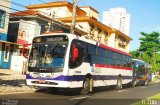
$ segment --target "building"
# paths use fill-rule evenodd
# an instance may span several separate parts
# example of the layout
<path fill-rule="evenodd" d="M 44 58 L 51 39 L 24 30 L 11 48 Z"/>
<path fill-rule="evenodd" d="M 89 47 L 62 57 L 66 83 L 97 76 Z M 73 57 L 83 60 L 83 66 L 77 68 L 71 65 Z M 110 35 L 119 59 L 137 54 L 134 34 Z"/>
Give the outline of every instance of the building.
<path fill-rule="evenodd" d="M 13 54 L 13 50 L 16 45 L 17 47 L 17 44 L 12 42 L 10 42 L 7 40 L 7 36 L 9 20 L 9 14 L 8 14 L 10 11 L 11 10 L 7 7 L 10 7 L 10 1 L 1 0 L 0 3 L 0 69 L 9 69 L 11 64 L 11 58 Z"/>
<path fill-rule="evenodd" d="M 99 21 L 99 12 L 93 8 L 89 6 L 84 6 L 86 7 L 77 7 L 76 12 L 76 25 L 75 27 L 88 33 L 88 34 L 84 36 L 89 39 L 94 40 L 101 43 L 114 48 L 127 52 L 129 52 L 129 46 L 131 38 L 127 35 L 114 28 L 108 26 L 100 22 Z M 54 13 L 54 17 L 59 20 L 69 25 L 71 25 L 72 17 L 73 4 L 66 2 L 62 1 L 64 2 L 51 2 L 43 4 L 38 4 L 26 6 L 27 9 L 35 10 L 41 12 L 48 13 L 46 14 L 53 13 Z"/>
<path fill-rule="evenodd" d="M 111 8 L 110 11 L 104 11 L 103 14 L 103 18 L 102 22 L 108 26 L 116 29 L 127 35 L 129 35 L 130 20 L 130 13 L 129 15 L 126 11 L 126 9 L 122 8 Z"/>

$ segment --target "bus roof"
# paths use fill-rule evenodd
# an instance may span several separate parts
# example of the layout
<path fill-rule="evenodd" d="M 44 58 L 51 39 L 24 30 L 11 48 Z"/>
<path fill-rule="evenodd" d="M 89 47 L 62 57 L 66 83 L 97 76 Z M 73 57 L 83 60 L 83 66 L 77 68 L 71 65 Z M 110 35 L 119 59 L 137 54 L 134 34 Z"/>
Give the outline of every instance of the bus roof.
<path fill-rule="evenodd" d="M 138 59 L 131 59 L 134 61 L 138 61 L 145 62 L 145 61 Z"/>

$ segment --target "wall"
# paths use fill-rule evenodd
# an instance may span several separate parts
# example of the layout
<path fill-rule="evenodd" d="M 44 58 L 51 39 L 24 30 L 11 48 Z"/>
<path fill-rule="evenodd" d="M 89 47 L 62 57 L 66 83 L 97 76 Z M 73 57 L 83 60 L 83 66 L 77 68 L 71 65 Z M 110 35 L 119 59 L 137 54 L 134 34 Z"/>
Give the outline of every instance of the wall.
<path fill-rule="evenodd" d="M 40 35 L 40 28 L 41 30 L 40 26 L 35 22 L 37 21 L 33 21 L 29 20 L 28 21 L 24 20 L 21 19 L 19 25 L 19 29 L 17 30 L 21 33 L 23 31 L 25 31 L 26 35 L 26 38 L 24 40 L 28 42 L 26 43 L 31 43 L 33 38 L 34 37 L 38 35 Z"/>
<path fill-rule="evenodd" d="M 5 1 L 1 0 L 0 1 L 0 5 L 3 5 L 1 6 L 0 7 L 0 9 L 5 11 L 6 13 L 5 24 L 4 28 L 0 28 L 0 33 L 4 33 L 2 34 L 7 35 L 8 25 L 9 17 L 7 13 L 11 12 L 10 11 L 9 8 L 5 8 L 8 7 L 10 7 L 10 2 Z M 4 5 L 5 7 L 3 7 Z M 1 34 L 0 36 L 2 36 Z M 0 40 L 2 40 L 1 38 Z M 4 36 L 3 35 L 3 37 L 4 37 Z M 6 35 L 6 37 L 7 37 L 7 36 Z M 6 39 L 6 38 L 5 37 L 5 39 Z"/>
<path fill-rule="evenodd" d="M 24 43 L 19 41 L 19 43 L 18 41 L 18 38 L 20 41 L 20 39 L 24 41 L 26 41 L 26 43 L 31 43 L 33 38 L 34 37 L 38 35 L 40 35 L 41 26 L 35 21 L 33 20 L 24 20 L 20 19 L 20 21 L 14 22 L 13 20 L 13 22 L 9 24 L 8 36 L 7 40 L 13 42 L 15 42 L 20 44 L 24 44 Z M 21 35 L 22 32 L 25 32 L 25 38 L 22 38 Z"/>
<path fill-rule="evenodd" d="M 13 53 L 13 45 L 7 42 L 6 43 L 0 42 L 0 69 L 8 69 L 10 68 L 11 56 Z M 3 5 L 1 6 L 0 7 L 0 8 L 3 12 L 4 10 L 5 16 L 4 14 L 5 18 L 4 27 L 0 28 L 0 40 L 7 41 L 7 37 L 8 27 L 9 18 L 8 13 L 10 13 L 10 9 L 5 7 L 10 7 L 10 2 L 8 1 L 0 0 L 0 5 Z"/>
<path fill-rule="evenodd" d="M 0 43 L 1 46 L 2 44 L 2 48 L 0 52 L 1 53 L 0 62 L 0 68 L 3 69 L 9 69 L 10 68 L 11 58 L 11 57 L 13 53 L 13 45 L 8 43 Z M 8 56 L 6 61 L 5 56 L 6 51 L 5 48 L 7 46 L 9 46 L 9 49 L 7 55 Z"/>
<path fill-rule="evenodd" d="M 3 33 L 0 32 L 0 40 L 6 41 L 7 39 L 7 34 Z"/>
<path fill-rule="evenodd" d="M 47 8 L 43 8 L 37 9 L 35 10 L 39 11 L 39 13 L 51 18 L 54 18 L 52 17 L 54 14 L 55 18 L 59 18 L 62 17 L 60 18 L 67 17 L 71 17 L 72 15 L 72 14 L 67 7 L 63 6 L 65 7 L 57 7 Z"/>
<path fill-rule="evenodd" d="M 12 56 L 11 66 L 10 69 L 12 70 L 21 71 L 22 73 L 23 67 L 24 62 L 25 62 L 28 60 L 22 56 Z"/>
<path fill-rule="evenodd" d="M 87 13 L 87 16 L 92 17 L 93 17 L 98 20 L 99 20 L 99 13 L 96 12 L 89 7 L 81 7 L 83 8 L 79 8 L 83 10 Z"/>
<path fill-rule="evenodd" d="M 89 33 L 90 28 L 89 23 L 85 22 L 77 22 L 76 27 L 77 28 L 85 32 Z"/>
<path fill-rule="evenodd" d="M 115 33 L 111 33 L 111 34 L 108 39 L 108 46 L 113 47 L 111 48 L 115 48 Z"/>
<path fill-rule="evenodd" d="M 125 51 L 125 52 L 129 53 L 129 42 L 130 44 L 129 40 L 126 40 L 126 39 L 122 41 L 120 38 L 121 36 L 122 38 L 122 36 L 116 35 L 115 40 L 115 48 L 121 50 L 121 51 Z M 124 38 L 125 37 L 123 37 L 123 38 Z"/>

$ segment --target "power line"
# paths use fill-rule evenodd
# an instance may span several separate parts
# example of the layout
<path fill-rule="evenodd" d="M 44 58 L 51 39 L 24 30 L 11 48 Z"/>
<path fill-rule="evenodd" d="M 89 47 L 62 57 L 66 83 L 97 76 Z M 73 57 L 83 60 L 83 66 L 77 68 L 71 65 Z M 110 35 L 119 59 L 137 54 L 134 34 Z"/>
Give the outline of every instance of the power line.
<path fill-rule="evenodd" d="M 77 4 L 78 6 L 81 2 L 82 3 L 86 4 L 85 3 L 84 1 L 86 0 L 80 0 L 79 0 Z M 82 2 L 82 1 L 83 1 L 83 2 Z"/>
<path fill-rule="evenodd" d="M 49 4 L 41 0 L 37 0 L 45 4 Z"/>
<path fill-rule="evenodd" d="M 44 2 L 46 1 L 38 0 L 39 1 L 45 4 L 49 4 L 48 5 L 51 3 Z M 68 13 L 70 13 L 70 12 L 64 9 L 60 8 L 57 9 L 62 10 Z"/>
<path fill-rule="evenodd" d="M 23 11 L 12 8 L 2 5 L 0 5 L 0 6 L 13 10 L 20 12 L 22 12 L 26 14 L 27 15 L 35 15 L 24 11 Z M 10 14 L 10 13 L 9 12 L 9 14 Z"/>
<path fill-rule="evenodd" d="M 25 6 L 21 4 L 14 2 L 10 0 L 3 0 L 3 1 L 12 3 L 12 4 L 25 8 Z"/>
<path fill-rule="evenodd" d="M 41 2 L 49 5 L 50 4 L 42 0 L 37 0 Z M 57 9 L 63 10 L 69 13 L 71 12 L 68 12 L 68 11 L 61 8 L 59 8 Z M 83 27 L 85 30 L 89 32 L 89 30 L 87 30 L 87 29 Z M 81 2 L 82 1 L 84 0 L 79 0 L 79 2 L 77 4 Z M 78 25 L 82 27 L 82 26 L 77 23 L 76 24 Z M 60 17 L 56 15 L 56 17 L 62 18 Z"/>
<path fill-rule="evenodd" d="M 27 12 L 23 11 L 12 8 L 2 5 L 0 5 L 0 6 L 11 9 L 11 10 L 15 10 L 16 11 L 25 13 L 29 15 L 33 15 L 34 14 L 30 14 Z M 24 5 L 14 2 L 11 2 L 19 6 L 26 8 Z M 47 3 L 41 0 L 37 0 L 46 4 L 50 4 L 48 3 Z M 57 8 L 63 10 L 70 13 L 70 12 L 65 10 L 61 8 Z M 5 0 L 3 1 L 10 2 L 9 0 Z M 60 17 L 56 15 L 56 17 L 59 17 L 60 19 Z"/>
<path fill-rule="evenodd" d="M 36 26 L 39 26 L 40 25 L 34 24 L 34 23 L 30 23 L 26 21 L 23 21 L 23 23 L 31 24 Z M 9 13 L 7 13 L 8 15 L 5 16 L 9 18 L 10 17 Z M 31 26 L 25 26 L 25 27 L 32 28 Z M 9 23 L 14 23 L 15 21 L 12 22 L 12 21 L 11 22 L 9 21 Z M 4 25 L 8 25 L 8 24 L 4 24 Z M 41 24 L 41 25 L 45 25 L 45 24 Z M 33 27 L 34 28 L 34 27 Z"/>
<path fill-rule="evenodd" d="M 11 9 L 12 10 L 13 10 L 25 13 L 29 15 L 34 15 L 32 14 L 27 13 L 29 12 L 22 11 L 12 8 L 2 5 L 0 5 L 0 6 Z M 25 7 L 25 6 L 15 2 L 11 2 L 19 6 L 24 7 Z M 37 0 L 46 4 L 50 4 L 48 3 L 47 3 L 41 0 Z M 65 9 L 57 8 L 65 11 L 67 12 L 69 11 L 64 10 Z M 86 28 L 83 27 L 85 30 L 89 32 Z M 9 2 L 9 0 L 5 0 L 3 1 Z M 77 24 L 82 27 L 82 26 L 77 23 L 75 24 Z M 41 24 L 42 25 L 46 26 L 47 25 Z M 55 17 L 59 17 L 59 18 L 61 17 L 57 16 Z M 60 25 L 61 25 L 63 24 L 58 24 Z M 37 24 L 32 24 L 35 25 Z M 9 14 L 11 13 L 7 13 Z M 18 14 L 17 16 L 19 16 Z M 35 14 L 34 16 L 36 16 Z M 55 23 L 57 24 L 59 23 Z M 37 26 L 39 26 L 38 24 Z M 69 13 L 70 13 L 71 12 L 69 12 Z M 8 15 L 8 16 L 9 16 L 10 15 Z M 13 16 L 13 18 L 14 18 L 14 17 Z"/>
<path fill-rule="evenodd" d="M 38 16 L 24 11 L 22 11 L 12 8 L 2 5 L 0 5 L 0 6 L 13 10 L 24 13 L 27 15 L 29 15 Z M 10 13 L 6 12 L 8 15 L 10 18 Z M 24 17 L 22 16 L 20 16 L 16 14 L 13 14 L 20 17 Z M 14 16 L 13 17 L 14 19 Z"/>
<path fill-rule="evenodd" d="M 83 27 L 83 29 L 85 29 L 89 34 L 89 30 L 85 28 L 77 23 L 74 24 L 77 25 L 75 24 L 80 25 L 78 26 Z M 41 2 L 49 5 L 50 4 L 42 0 L 37 0 Z M 79 0 L 77 4 L 83 1 L 84 0 Z M 67 12 L 68 12 L 68 11 L 61 8 L 57 8 L 63 10 Z M 57 14 L 56 17 L 58 17 Z M 60 16 L 59 18 L 61 18 Z M 69 11 L 69 13 L 70 13 L 70 12 Z"/>
<path fill-rule="evenodd" d="M 85 28 L 79 24 L 77 23 L 76 23 L 78 26 L 84 29 L 89 33 L 90 31 L 86 28 Z"/>
<path fill-rule="evenodd" d="M 49 5 L 51 3 L 48 3 L 42 0 L 37 0 L 41 2 Z M 79 0 L 77 4 L 77 1 L 78 0 L 74 0 L 76 1 L 76 7 L 74 8 L 76 8 L 78 3 L 79 3 L 84 0 Z M 82 26 L 77 23 L 71 23 L 75 25 L 77 24 L 82 27 Z M 63 10 L 67 12 L 68 12 L 68 11 L 61 8 L 57 8 Z M 73 14 L 75 15 L 75 18 L 76 16 L 75 14 L 76 10 L 75 10 Z M 73 32 L 74 29 L 71 28 L 72 32 Z M 84 29 L 89 32 L 85 27 Z M 76 22 L 76 18 L 75 19 Z M 70 12 L 69 11 L 69 13 L 70 13 Z M 57 15 L 57 17 L 58 17 L 58 16 Z M 71 26 L 72 26 L 72 25 L 71 24 Z"/>

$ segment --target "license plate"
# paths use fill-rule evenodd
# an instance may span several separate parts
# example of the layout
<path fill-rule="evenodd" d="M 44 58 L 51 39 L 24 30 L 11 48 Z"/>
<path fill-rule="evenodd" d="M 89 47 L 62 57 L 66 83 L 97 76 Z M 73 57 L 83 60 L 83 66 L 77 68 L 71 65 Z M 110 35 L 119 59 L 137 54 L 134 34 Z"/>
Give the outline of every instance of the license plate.
<path fill-rule="evenodd" d="M 39 80 L 39 83 L 42 84 L 46 83 L 46 81 L 44 80 Z"/>

